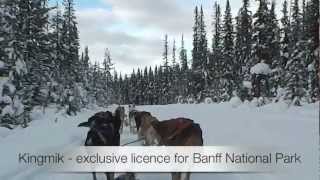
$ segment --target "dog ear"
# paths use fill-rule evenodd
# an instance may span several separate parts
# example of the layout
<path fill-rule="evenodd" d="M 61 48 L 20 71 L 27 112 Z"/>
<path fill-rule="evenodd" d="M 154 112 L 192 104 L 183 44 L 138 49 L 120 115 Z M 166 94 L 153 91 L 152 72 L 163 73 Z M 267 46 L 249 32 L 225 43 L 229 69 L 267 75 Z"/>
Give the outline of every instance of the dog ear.
<path fill-rule="evenodd" d="M 90 127 L 90 124 L 92 123 L 88 122 L 83 122 L 79 124 L 78 127 Z"/>

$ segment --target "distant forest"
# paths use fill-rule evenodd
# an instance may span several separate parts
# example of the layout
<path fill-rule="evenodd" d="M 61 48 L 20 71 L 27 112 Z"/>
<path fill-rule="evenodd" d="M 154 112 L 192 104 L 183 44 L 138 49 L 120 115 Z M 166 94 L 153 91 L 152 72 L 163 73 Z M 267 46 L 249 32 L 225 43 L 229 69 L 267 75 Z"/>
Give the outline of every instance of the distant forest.
<path fill-rule="evenodd" d="M 217 103 L 227 101 L 235 97 L 245 101 L 256 101 L 258 106 L 271 102 L 284 101 L 296 105 L 304 103 L 312 103 L 318 100 L 319 94 L 319 80 L 317 75 L 319 68 L 319 20 L 319 0 L 296 0 L 286 1 L 282 4 L 281 19 L 276 19 L 275 6 L 275 1 L 258 0 L 259 5 L 256 12 L 250 12 L 250 0 L 244 0 L 236 16 L 231 14 L 231 4 L 226 0 L 226 9 L 222 10 L 217 2 L 212 4 L 212 17 L 213 29 L 206 29 L 203 6 L 195 7 L 193 23 L 193 42 L 192 57 L 187 57 L 183 36 L 179 43 L 168 44 L 168 35 L 165 36 L 163 48 L 163 61 L 160 66 L 136 69 L 129 75 L 118 74 L 113 65 L 111 53 L 106 50 L 103 62 L 99 63 L 89 57 L 89 47 L 84 48 L 84 52 L 79 52 L 80 42 L 73 0 L 65 0 L 53 7 L 49 7 L 48 0 L 1 0 L 0 6 L 0 125 L 22 125 L 26 128 L 31 120 L 30 114 L 35 107 L 45 108 L 53 104 L 70 115 L 74 115 L 82 109 L 94 105 L 106 107 L 111 104 L 127 104 L 146 105 L 180 103 L 200 103 L 204 102 Z"/>
<path fill-rule="evenodd" d="M 187 56 L 187 52 L 184 46 L 184 40 L 182 35 L 180 47 L 177 48 L 175 40 L 169 49 L 167 34 L 164 40 L 163 63 L 159 66 L 142 68 L 133 71 L 130 77 L 114 75 L 115 93 L 116 102 L 123 104 L 131 103 L 138 104 L 198 103 L 205 101 L 214 102 L 228 101 L 233 97 L 239 97 L 242 101 L 249 100 L 257 101 L 257 106 L 273 101 L 285 100 L 296 105 L 300 105 L 302 101 L 310 103 L 316 101 L 319 96 L 319 82 L 317 74 L 319 69 L 319 58 L 316 50 L 319 45 L 319 0 L 300 1 L 298 0 L 286 1 L 282 4 L 281 19 L 276 19 L 275 6 L 275 1 L 259 0 L 259 6 L 256 12 L 250 12 L 250 0 L 243 0 L 242 6 L 234 18 L 231 13 L 231 5 L 228 0 L 223 14 L 218 2 L 213 4 L 213 17 L 212 21 L 214 29 L 207 30 L 202 6 L 196 7 L 194 11 L 193 44 L 191 64 Z M 212 47 L 208 47 L 208 40 L 212 41 Z M 172 57 L 167 56 L 171 50 Z M 261 69 L 263 67 L 268 69 Z"/>

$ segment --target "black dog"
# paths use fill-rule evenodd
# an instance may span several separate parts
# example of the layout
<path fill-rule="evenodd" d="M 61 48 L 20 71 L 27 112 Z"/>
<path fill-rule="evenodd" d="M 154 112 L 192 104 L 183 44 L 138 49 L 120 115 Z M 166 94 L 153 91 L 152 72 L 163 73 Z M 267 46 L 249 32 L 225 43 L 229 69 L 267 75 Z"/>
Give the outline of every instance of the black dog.
<path fill-rule="evenodd" d="M 90 129 L 88 133 L 87 132 L 87 137 L 85 142 L 85 146 L 119 146 L 120 144 L 120 135 L 119 131 L 121 124 L 121 118 L 117 116 L 117 113 L 114 117 L 111 112 L 107 111 L 108 112 L 99 112 L 89 118 L 87 122 L 80 123 L 77 127 L 89 127 Z M 113 180 L 114 178 L 114 173 L 108 172 L 104 173 L 106 174 L 107 180 Z M 95 171 L 94 173 L 93 171 L 93 180 L 97 180 Z"/>

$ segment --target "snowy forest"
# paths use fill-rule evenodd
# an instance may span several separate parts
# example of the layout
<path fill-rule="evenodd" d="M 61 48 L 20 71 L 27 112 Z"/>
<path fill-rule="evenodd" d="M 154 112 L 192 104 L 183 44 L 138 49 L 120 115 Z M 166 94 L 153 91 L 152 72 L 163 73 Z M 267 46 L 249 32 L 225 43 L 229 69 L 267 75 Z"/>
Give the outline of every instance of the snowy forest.
<path fill-rule="evenodd" d="M 233 98 L 255 102 L 258 107 L 271 102 L 283 101 L 297 106 L 318 101 L 319 95 L 319 80 L 317 75 L 319 67 L 319 0 L 288 0 L 281 4 L 282 8 L 281 14 L 275 14 L 276 5 L 275 1 L 265 0 L 258 0 L 258 7 L 256 12 L 250 12 L 250 0 L 243 0 L 242 6 L 236 15 L 231 14 L 231 4 L 226 0 L 226 9 L 221 9 L 219 3 L 213 3 L 211 7 L 196 6 L 194 10 L 193 28 L 192 57 L 188 57 L 183 35 L 180 40 L 169 43 L 169 36 L 165 35 L 163 46 L 163 60 L 157 67 L 143 67 L 136 69 L 130 74 L 121 74 L 113 67 L 112 54 L 107 48 L 102 63 L 90 58 L 89 46 L 81 53 L 79 33 L 73 0 L 64 0 L 62 4 L 50 8 L 48 0 L 1 0 L 0 11 L 0 125 L 21 125 L 26 128 L 31 120 L 30 115 L 34 107 L 42 107 L 44 111 L 49 105 L 55 105 L 70 115 L 75 115 L 83 109 L 92 105 L 97 105 L 103 107 L 114 104 L 159 105 L 181 103 L 200 103 L 204 102 L 217 103 L 229 101 Z M 214 29 L 208 29 L 205 23 L 205 18 L 211 18 Z M 212 17 L 204 17 L 204 7 L 212 11 Z"/>

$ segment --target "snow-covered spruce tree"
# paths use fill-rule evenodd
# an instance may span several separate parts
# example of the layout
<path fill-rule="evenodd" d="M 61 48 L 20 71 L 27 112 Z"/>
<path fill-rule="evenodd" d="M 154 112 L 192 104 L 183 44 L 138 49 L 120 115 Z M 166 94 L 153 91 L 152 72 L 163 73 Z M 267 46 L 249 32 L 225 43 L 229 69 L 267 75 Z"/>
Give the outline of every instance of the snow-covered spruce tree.
<path fill-rule="evenodd" d="M 79 66 L 79 52 L 78 54 L 79 46 L 79 38 L 75 13 L 73 0 L 64 0 L 63 3 L 64 7 L 63 22 L 62 32 L 61 37 L 62 41 L 64 50 L 63 54 L 64 58 L 62 65 L 66 75 L 68 75 L 71 80 L 71 81 L 68 80 L 69 82 L 75 81 L 79 82 L 78 66 Z"/>
<path fill-rule="evenodd" d="M 222 50 L 223 44 L 222 27 L 221 12 L 220 5 L 216 2 L 215 1 L 214 7 L 213 20 L 212 25 L 213 23 L 213 28 L 212 49 L 212 53 L 210 57 L 209 68 L 209 75 L 211 83 L 210 84 L 211 98 L 212 98 L 214 102 L 219 102 L 221 101 L 220 97 L 221 97 L 223 92 L 222 83 L 222 72 L 223 74 L 222 65 Z"/>
<path fill-rule="evenodd" d="M 20 55 L 21 51 L 18 51 L 14 44 L 16 35 L 18 31 L 16 24 L 17 13 L 18 7 L 17 1 L 1 1 L 0 4 L 0 125 L 5 127 L 12 128 L 12 125 L 16 125 L 23 124 L 24 122 L 23 114 L 24 110 L 24 106 L 21 102 L 20 98 L 17 94 L 17 89 L 16 85 L 19 86 L 20 85 L 18 73 L 21 73 L 21 76 L 26 73 L 26 69 L 24 65 L 22 70 L 19 65 L 17 66 L 19 62 L 23 62 Z"/>
<path fill-rule="evenodd" d="M 192 55 L 193 55 L 192 60 L 192 68 L 193 76 L 192 81 L 194 85 L 193 86 L 193 90 L 192 94 L 198 98 L 196 98 L 198 102 L 202 101 L 205 95 L 205 89 L 207 85 L 208 69 L 207 70 L 208 56 L 208 51 L 206 34 L 205 25 L 204 14 L 202 6 L 201 6 L 200 10 L 200 14 L 198 11 L 198 7 L 196 7 L 195 12 L 195 16 L 194 35 Z"/>
<path fill-rule="evenodd" d="M 101 75 L 100 66 L 99 68 L 99 63 L 96 61 L 91 67 L 90 65 L 89 83 L 90 88 L 88 92 L 90 100 L 89 98 L 89 100 L 91 105 L 95 104 L 100 105 L 97 100 L 99 99 L 99 95 L 100 91 L 102 85 L 100 84 L 100 80 L 102 76 Z"/>
<path fill-rule="evenodd" d="M 192 75 L 191 84 L 193 84 L 189 87 L 192 88 L 191 91 L 192 96 L 196 96 L 197 92 L 196 85 L 196 81 L 198 81 L 201 79 L 197 76 L 194 75 L 197 74 L 198 68 L 200 65 L 200 29 L 199 31 L 200 26 L 199 13 L 198 6 L 196 6 L 194 12 L 194 17 L 193 36 L 193 40 L 192 59 L 192 65 L 191 63 Z"/>
<path fill-rule="evenodd" d="M 88 46 L 86 46 L 83 53 L 82 52 L 82 56 L 80 60 L 80 71 L 79 71 L 82 81 L 82 88 L 83 88 L 81 93 L 82 93 L 81 99 L 82 101 L 81 103 L 83 106 L 84 107 L 91 103 L 90 101 L 92 98 L 91 94 L 89 94 L 91 86 L 90 88 L 90 84 L 89 82 L 90 74 L 90 63 L 89 50 Z"/>
<path fill-rule="evenodd" d="M 165 73 L 164 68 L 163 66 L 159 66 L 158 71 L 158 86 L 159 90 L 157 91 L 158 99 L 158 103 L 162 105 L 165 104 L 166 104 L 166 99 L 167 101 L 166 96 L 167 98 L 166 91 L 167 83 L 166 85 L 167 80 L 166 82 L 166 77 L 167 75 Z"/>
<path fill-rule="evenodd" d="M 115 101 L 114 97 L 114 93 L 112 89 L 112 78 L 113 80 L 112 73 L 113 68 L 114 70 L 114 65 L 112 62 L 110 51 L 107 49 L 105 51 L 105 56 L 102 65 L 102 79 L 100 83 L 102 84 L 101 94 L 102 96 L 101 98 L 97 99 L 100 103 L 102 105 L 105 107 L 106 107 L 112 103 L 116 102 Z"/>
<path fill-rule="evenodd" d="M 305 49 L 306 44 L 303 40 L 301 32 L 302 32 L 302 18 L 298 0 L 293 0 L 291 10 L 292 14 L 291 27 L 291 33 L 292 31 L 290 45 L 293 48 L 290 56 L 289 60 L 286 65 L 286 73 L 285 77 L 286 85 L 286 99 L 291 101 L 295 105 L 301 105 L 302 97 L 306 95 L 307 80 L 306 82 L 307 76 L 306 61 L 305 56 L 306 58 L 306 53 Z"/>
<path fill-rule="evenodd" d="M 152 94 L 153 89 L 154 79 L 153 72 L 151 67 L 146 67 L 145 70 L 144 75 L 148 77 L 145 77 L 145 104 L 147 104 L 152 105 L 153 103 L 153 92 Z"/>
<path fill-rule="evenodd" d="M 268 24 L 269 26 L 269 15 L 270 15 L 268 7 L 267 0 L 259 0 L 259 6 L 256 13 L 253 16 L 253 22 L 254 20 L 253 27 L 253 42 L 252 53 L 253 63 L 256 64 L 263 60 L 268 64 L 271 64 L 270 53 L 269 38 L 270 38 Z"/>
<path fill-rule="evenodd" d="M 64 78 L 62 83 L 64 87 L 64 92 L 62 98 L 61 96 L 62 101 L 61 105 L 67 109 L 67 114 L 72 115 L 79 111 L 82 107 L 81 102 L 80 90 L 82 89 L 81 78 L 79 71 L 80 66 L 79 57 L 79 38 L 75 13 L 74 4 L 73 0 L 64 0 L 63 3 L 64 8 L 63 19 L 63 23 L 61 36 L 61 40 L 63 52 L 63 60 L 61 63 L 61 67 L 62 73 L 65 78 Z"/>
<path fill-rule="evenodd" d="M 276 15 L 275 10 L 275 5 L 276 7 L 275 1 L 272 1 L 272 2 L 269 14 L 269 24 L 268 26 L 269 30 L 269 34 L 268 38 L 269 38 L 268 46 L 270 47 L 270 51 L 271 67 L 274 71 L 270 79 L 270 96 L 276 96 L 278 91 L 278 88 L 281 88 L 281 78 L 282 78 L 284 74 L 282 73 L 284 72 L 282 68 L 280 56 L 280 29 Z"/>
<path fill-rule="evenodd" d="M 166 33 L 164 40 L 164 48 L 162 56 L 163 56 L 163 66 L 166 68 L 170 67 L 169 66 L 169 58 L 168 60 L 169 53 L 168 40 L 168 36 Z"/>
<path fill-rule="evenodd" d="M 17 93 L 21 98 L 24 105 L 24 125 L 25 127 L 30 120 L 29 114 L 34 107 L 39 105 L 45 107 L 50 103 L 50 84 L 52 84 L 53 78 L 52 80 L 53 75 L 51 69 L 53 65 L 50 55 L 50 51 L 48 25 L 48 18 L 49 10 L 46 0 L 40 0 L 38 1 L 19 1 L 17 4 L 16 17 L 15 25 L 13 29 L 15 43 L 14 44 L 15 59 L 20 59 L 21 64 L 26 63 L 27 73 L 21 77 L 16 82 L 21 85 L 17 87 Z"/>
<path fill-rule="evenodd" d="M 176 53 L 177 49 L 176 46 L 176 42 L 174 39 L 173 43 L 172 54 L 171 74 L 170 78 L 171 84 L 169 95 L 170 97 L 170 103 L 177 103 L 177 100 L 179 88 L 178 86 L 179 82 L 180 68 L 178 63 L 177 62 L 176 57 Z"/>
<path fill-rule="evenodd" d="M 233 91 L 238 89 L 238 87 L 236 87 L 235 80 L 235 76 L 233 72 L 235 70 L 234 53 L 234 32 L 232 19 L 231 8 L 229 1 L 230 0 L 227 0 L 225 14 L 224 13 L 223 30 L 223 47 L 222 51 L 223 57 L 221 66 L 222 66 L 223 76 L 222 80 L 223 86 L 222 84 L 223 89 L 222 100 L 225 101 L 229 101 L 233 94 Z"/>
<path fill-rule="evenodd" d="M 136 90 L 137 92 L 136 85 L 137 82 L 136 75 L 134 68 L 133 70 L 130 77 L 129 88 L 129 94 L 128 92 L 129 96 L 128 95 L 129 99 L 129 103 L 132 104 L 136 104 L 136 97 L 137 95 Z"/>
<path fill-rule="evenodd" d="M 161 104 L 168 104 L 170 99 L 169 98 L 169 90 L 171 86 L 171 84 L 169 80 L 170 77 L 169 72 L 170 74 L 169 57 L 169 51 L 168 40 L 168 36 L 166 33 L 164 41 L 163 61 L 163 66 L 162 71 L 163 69 L 163 75 L 160 82 L 163 89 L 162 90 L 162 99 Z"/>
<path fill-rule="evenodd" d="M 180 56 L 179 55 L 180 63 L 179 79 L 178 86 L 178 102 L 181 103 L 185 100 L 188 94 L 188 82 L 189 84 L 188 75 L 189 71 L 187 55 L 187 51 L 185 48 L 184 36 L 182 35 L 181 39 Z"/>
<path fill-rule="evenodd" d="M 142 70 L 141 68 L 140 81 L 140 103 L 141 105 L 145 105 L 146 103 L 146 89 L 148 81 L 147 67 L 146 69 L 146 67 Z"/>
<path fill-rule="evenodd" d="M 200 27 L 199 17 L 198 6 L 196 6 L 194 12 L 194 18 L 193 35 L 193 41 L 192 58 L 192 68 L 193 70 L 197 68 L 199 65 L 199 61 L 200 57 L 199 52 L 200 47 L 199 46 L 200 37 L 199 32 L 199 25 Z"/>
<path fill-rule="evenodd" d="M 319 0 L 311 0 L 307 2 L 307 3 L 303 13 L 304 17 L 303 28 L 304 26 L 304 37 L 307 42 L 307 53 L 308 75 L 308 79 L 307 98 L 309 102 L 314 102 L 318 100 L 319 100 L 319 78 L 317 75 L 319 72 L 319 51 L 318 53 L 317 49 L 319 46 L 319 20 L 318 22 L 319 16 Z"/>
<path fill-rule="evenodd" d="M 21 94 L 19 95 L 18 93 L 22 86 L 20 79 L 27 73 L 25 63 L 23 60 L 23 56 L 21 45 L 23 41 L 17 38 L 22 36 L 22 34 L 17 23 L 18 15 L 19 11 L 18 1 L 12 0 L 14 1 L 0 1 L 0 25 L 0 50 L 0 96 L 0 125 L 10 127 L 9 124 L 19 125 L 24 123 L 25 127 L 30 120 L 28 113 L 24 113 L 24 107 L 21 101 Z"/>
<path fill-rule="evenodd" d="M 114 70 L 113 77 L 111 84 L 111 88 L 113 92 L 113 98 L 112 96 L 113 102 L 111 103 L 117 104 L 121 104 L 120 99 L 120 87 L 118 73 L 116 70 Z"/>
<path fill-rule="evenodd" d="M 130 104 L 129 97 L 129 79 L 127 74 L 125 74 L 123 80 L 123 84 L 122 89 L 123 93 L 122 94 L 123 100 L 123 104 Z M 121 79 L 121 76 L 120 77 Z"/>
<path fill-rule="evenodd" d="M 180 66 L 182 71 L 186 71 L 188 69 L 188 65 L 187 50 L 185 48 L 185 44 L 184 37 L 182 34 L 181 40 L 181 44 L 179 56 L 180 60 Z"/>
<path fill-rule="evenodd" d="M 285 74 L 285 72 L 284 70 L 287 63 L 289 59 L 291 51 L 292 50 L 290 46 L 290 38 L 291 34 L 290 25 L 290 21 L 288 7 L 288 2 L 289 1 L 285 0 L 283 4 L 282 12 L 281 25 L 282 23 L 281 30 L 280 51 L 280 64 L 281 64 L 279 71 L 282 71 L 281 77 L 279 85 L 282 88 L 284 88 L 286 84 L 283 78 Z"/>
<path fill-rule="evenodd" d="M 208 67 L 209 61 L 209 53 L 207 36 L 206 29 L 204 13 L 202 6 L 201 5 L 200 12 L 200 59 L 201 65 L 199 69 L 201 69 L 201 81 L 199 85 L 199 90 L 198 99 L 197 97 L 198 102 L 202 102 L 204 99 L 205 98 L 210 95 L 209 92 L 209 71 Z"/>
<path fill-rule="evenodd" d="M 63 82 L 64 82 L 63 69 L 62 63 L 64 58 L 63 56 L 63 52 L 64 50 L 62 44 L 62 37 L 61 39 L 62 31 L 62 27 L 63 23 L 62 14 L 58 3 L 57 2 L 55 9 L 55 13 L 52 15 L 51 20 L 50 27 L 51 31 L 50 36 L 50 42 L 52 50 L 51 51 L 51 57 L 54 64 L 53 78 L 55 82 L 52 86 L 53 90 L 52 94 L 53 98 L 52 100 L 53 102 L 58 104 L 61 99 L 64 89 Z"/>
<path fill-rule="evenodd" d="M 125 97 L 124 84 L 125 86 L 122 74 L 120 72 L 118 80 L 118 86 L 119 90 L 118 95 L 118 100 L 119 104 L 125 104 L 124 97 Z"/>
<path fill-rule="evenodd" d="M 159 70 L 160 71 L 158 67 L 159 66 L 155 66 L 154 71 L 154 89 L 153 94 L 154 92 L 153 98 L 154 104 L 159 104 L 159 102 L 160 104 L 159 99 L 161 96 L 159 92 L 161 88 L 160 85 L 160 81 L 159 72 L 160 74 Z"/>
<path fill-rule="evenodd" d="M 141 105 L 143 104 L 143 90 L 144 92 L 143 87 L 143 73 L 141 69 L 139 68 L 138 68 L 136 76 L 137 78 L 137 83 L 136 85 L 137 89 L 136 104 Z"/>
<path fill-rule="evenodd" d="M 251 50 L 252 46 L 252 13 L 249 9 L 250 5 L 248 0 L 243 0 L 243 4 L 238 13 L 238 15 L 236 18 L 237 23 L 236 26 L 236 31 L 235 54 L 235 58 L 236 65 L 234 73 L 235 73 L 238 78 L 236 83 L 239 84 L 240 89 L 238 93 L 240 97 L 242 100 L 247 99 L 251 99 L 250 94 L 250 87 L 245 86 L 248 81 L 250 81 L 251 77 L 250 73 L 250 69 L 254 64 L 254 62 L 252 62 Z"/>

